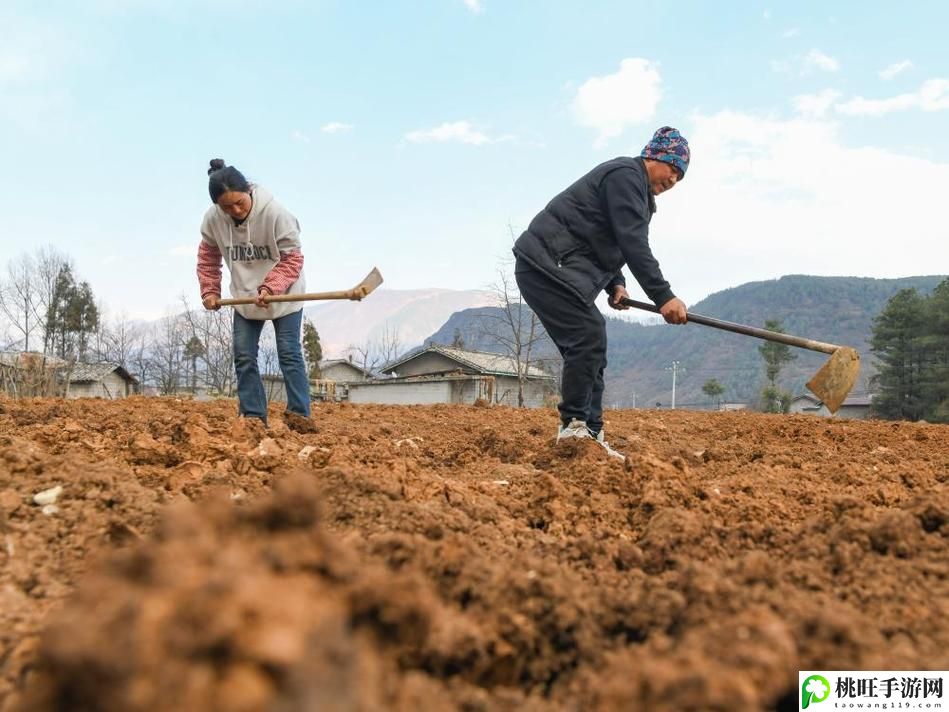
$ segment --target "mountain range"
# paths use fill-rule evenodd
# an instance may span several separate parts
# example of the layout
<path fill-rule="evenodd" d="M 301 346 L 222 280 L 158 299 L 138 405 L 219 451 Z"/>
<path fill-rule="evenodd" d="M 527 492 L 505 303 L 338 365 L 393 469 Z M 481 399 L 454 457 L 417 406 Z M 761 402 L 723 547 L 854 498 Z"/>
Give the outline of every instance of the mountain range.
<path fill-rule="evenodd" d="M 485 290 L 457 290 L 441 289 L 395 290 L 380 288 L 363 301 L 328 301 L 305 308 L 305 316 L 313 321 L 319 333 L 325 359 L 344 357 L 351 347 L 373 350 L 379 349 L 383 339 L 397 339 L 403 351 L 419 345 L 450 318 L 453 313 L 472 308 L 497 304 L 497 297 L 493 292 Z"/>
<path fill-rule="evenodd" d="M 725 387 L 723 400 L 744 403 L 754 402 L 765 383 L 764 363 L 758 349 L 764 341 L 694 324 L 674 327 L 657 320 L 638 324 L 622 318 L 607 318 L 608 344 L 605 405 L 620 407 L 668 407 L 672 402 L 673 361 L 675 365 L 677 407 L 700 407 L 709 405 L 709 398 L 702 391 L 703 384 L 714 378 Z M 713 294 L 688 308 L 691 312 L 762 328 L 767 320 L 779 320 L 785 333 L 855 348 L 861 354 L 862 373 L 852 393 L 868 393 L 875 368 L 869 347 L 874 319 L 892 296 L 902 289 L 913 288 L 926 295 L 946 276 L 922 276 L 891 279 L 789 275 L 779 279 L 748 283 Z M 485 320 L 497 315 L 498 309 L 481 307 L 457 312 L 426 341 L 449 344 L 459 335 L 467 348 L 490 351 L 503 350 L 484 328 Z M 825 354 L 792 348 L 797 358 L 783 367 L 777 384 L 794 395 L 805 392 L 804 384 L 828 358 Z M 549 359 L 557 353 L 549 341 L 537 345 L 536 356 Z"/>

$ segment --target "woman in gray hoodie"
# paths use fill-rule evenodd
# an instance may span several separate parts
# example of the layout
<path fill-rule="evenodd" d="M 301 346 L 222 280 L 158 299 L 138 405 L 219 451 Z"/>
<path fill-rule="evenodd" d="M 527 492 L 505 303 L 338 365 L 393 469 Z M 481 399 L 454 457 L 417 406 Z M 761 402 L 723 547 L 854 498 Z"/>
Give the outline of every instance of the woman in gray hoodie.
<path fill-rule="evenodd" d="M 298 302 L 267 303 L 264 298 L 268 295 L 305 293 L 299 222 L 261 186 L 249 183 L 237 169 L 220 159 L 213 159 L 209 169 L 209 192 L 213 203 L 204 216 L 197 259 L 197 272 L 204 308 L 211 310 L 220 309 L 222 261 L 227 264 L 230 274 L 230 292 L 233 297 L 256 296 L 256 304 L 234 306 L 233 345 L 240 415 L 267 421 L 267 398 L 259 372 L 257 359 L 260 337 L 265 321 L 273 320 L 280 367 L 285 381 L 288 413 L 308 418 L 310 414 L 309 384 L 301 348 L 302 304 Z"/>

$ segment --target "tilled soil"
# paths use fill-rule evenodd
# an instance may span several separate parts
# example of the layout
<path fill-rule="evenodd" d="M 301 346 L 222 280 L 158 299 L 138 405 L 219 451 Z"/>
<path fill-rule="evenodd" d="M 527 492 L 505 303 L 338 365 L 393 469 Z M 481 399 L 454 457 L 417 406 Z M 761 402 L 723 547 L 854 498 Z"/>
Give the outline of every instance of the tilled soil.
<path fill-rule="evenodd" d="M 608 458 L 594 442 L 553 447 L 554 411 L 446 406 L 414 407 L 323 405 L 314 410 L 315 433 L 289 429 L 273 410 L 270 430 L 236 417 L 234 403 L 135 398 L 125 401 L 0 400 L 0 709 L 181 710 L 763 710 L 796 708 L 798 669 L 948 669 L 949 657 L 949 431 L 945 426 L 743 414 L 610 410 L 607 437 L 629 457 L 624 465 Z M 64 489 L 52 506 L 35 505 L 33 495 L 58 485 Z"/>

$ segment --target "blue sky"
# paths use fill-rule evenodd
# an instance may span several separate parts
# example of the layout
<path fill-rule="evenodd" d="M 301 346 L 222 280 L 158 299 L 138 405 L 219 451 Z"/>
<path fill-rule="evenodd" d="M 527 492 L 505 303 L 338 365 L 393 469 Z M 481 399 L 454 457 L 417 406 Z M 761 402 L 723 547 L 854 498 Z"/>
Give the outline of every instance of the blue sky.
<path fill-rule="evenodd" d="M 512 238 L 552 196 L 603 159 L 637 153 L 657 126 L 678 126 L 692 143 L 693 165 L 685 182 L 660 199 L 650 238 L 666 276 L 687 304 L 736 284 L 793 273 L 890 277 L 949 272 L 949 233 L 943 207 L 949 187 L 949 55 L 944 51 L 949 4 L 942 2 L 755 3 L 563 2 L 433 0 L 410 2 L 265 2 L 261 0 L 91 0 L 76 2 L 2 0 L 0 9 L 0 156 L 0 214 L 4 215 L 0 263 L 47 243 L 69 253 L 111 314 L 159 317 L 185 294 L 195 301 L 194 256 L 201 217 L 208 204 L 205 173 L 208 159 L 221 156 L 269 189 L 301 219 L 308 285 L 313 290 L 345 288 L 377 264 L 390 288 L 483 288 L 491 282 Z"/>

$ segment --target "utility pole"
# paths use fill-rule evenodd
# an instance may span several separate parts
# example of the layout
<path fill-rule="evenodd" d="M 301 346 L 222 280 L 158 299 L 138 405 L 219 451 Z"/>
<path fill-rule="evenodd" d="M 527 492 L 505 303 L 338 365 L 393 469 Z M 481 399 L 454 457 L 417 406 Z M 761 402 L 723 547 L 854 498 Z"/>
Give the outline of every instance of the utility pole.
<path fill-rule="evenodd" d="M 678 372 L 679 362 L 674 360 L 671 367 L 668 367 L 664 370 L 671 370 L 673 378 L 672 381 L 672 390 L 671 409 L 675 409 L 676 386 L 677 370 Z"/>
<path fill-rule="evenodd" d="M 633 392 L 632 393 L 632 408 L 636 410 L 636 395 L 635 391 Z"/>

